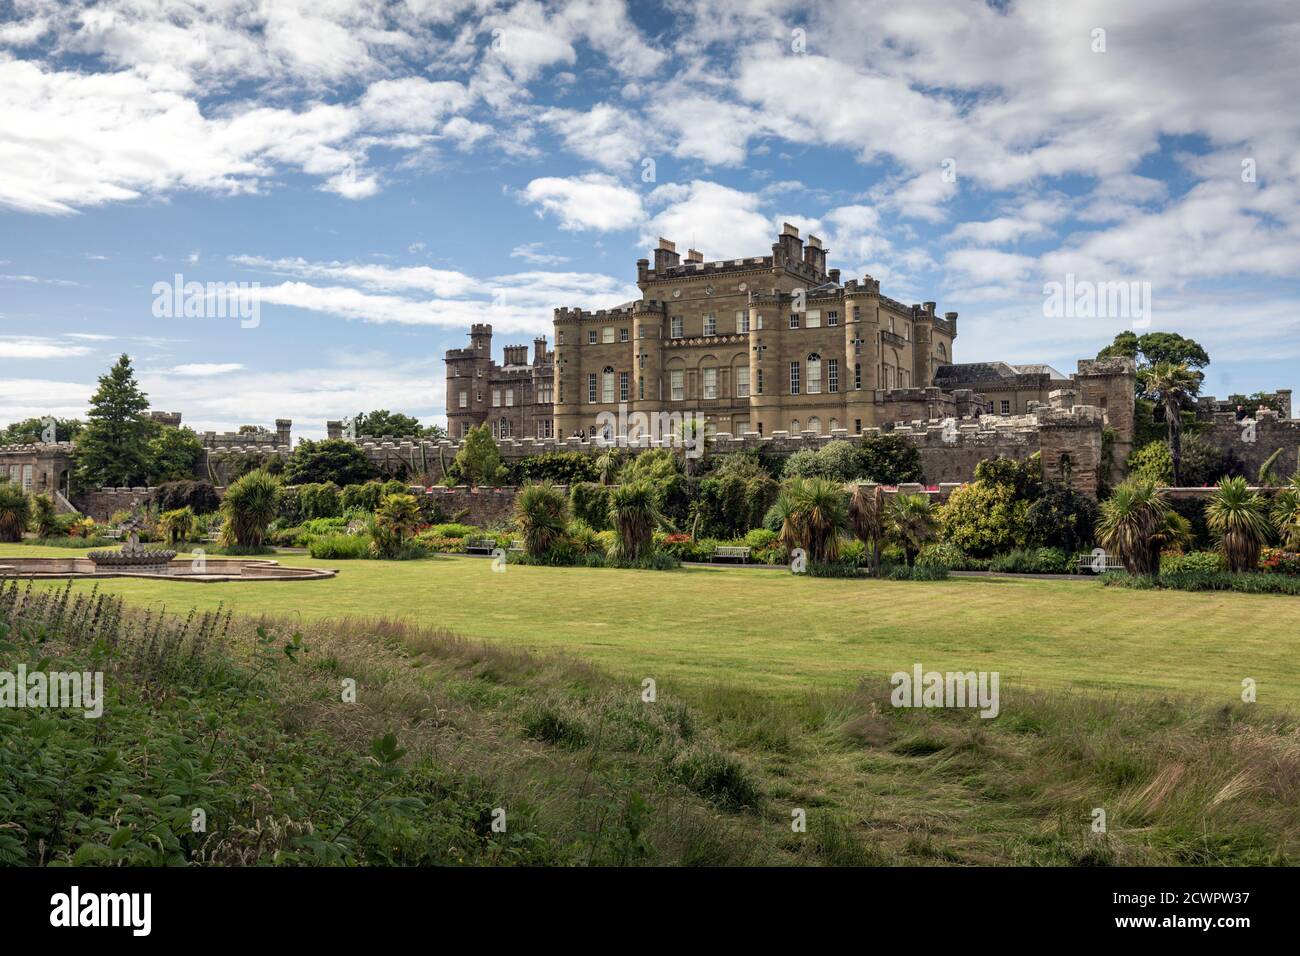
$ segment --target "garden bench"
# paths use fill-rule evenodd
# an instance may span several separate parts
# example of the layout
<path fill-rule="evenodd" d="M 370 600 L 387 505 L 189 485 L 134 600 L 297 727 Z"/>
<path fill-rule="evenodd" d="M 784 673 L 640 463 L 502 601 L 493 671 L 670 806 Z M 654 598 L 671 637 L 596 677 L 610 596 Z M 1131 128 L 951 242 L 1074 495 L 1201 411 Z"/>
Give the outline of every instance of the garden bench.
<path fill-rule="evenodd" d="M 496 539 L 484 538 L 478 539 L 469 539 L 466 544 L 466 553 L 471 554 L 475 554 L 490 555 L 498 546 Z"/>
<path fill-rule="evenodd" d="M 748 563 L 750 558 L 751 549 L 748 547 L 717 546 L 712 556 L 712 561 L 727 560 Z"/>
<path fill-rule="evenodd" d="M 1108 553 L 1103 556 L 1095 556 L 1092 552 L 1079 553 L 1078 560 L 1078 567 L 1081 572 L 1085 572 L 1098 574 L 1110 571 L 1125 570 L 1124 564 L 1116 557 Z"/>
<path fill-rule="evenodd" d="M 518 539 L 512 539 L 509 547 L 509 551 L 514 552 L 524 552 L 525 549 L 523 541 Z"/>
<path fill-rule="evenodd" d="M 122 535 L 122 528 L 113 527 L 104 529 L 102 533 L 104 537 L 112 539 L 121 539 Z"/>

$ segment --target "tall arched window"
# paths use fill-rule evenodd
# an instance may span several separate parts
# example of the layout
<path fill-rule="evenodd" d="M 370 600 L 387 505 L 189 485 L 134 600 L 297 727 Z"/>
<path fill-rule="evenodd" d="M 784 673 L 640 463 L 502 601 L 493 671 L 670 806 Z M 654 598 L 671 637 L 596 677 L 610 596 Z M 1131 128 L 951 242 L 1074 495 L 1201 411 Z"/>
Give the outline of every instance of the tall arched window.
<path fill-rule="evenodd" d="M 829 429 L 832 432 L 839 428 L 839 424 L 837 418 L 831 418 L 828 423 Z"/>
<path fill-rule="evenodd" d="M 800 420 L 794 418 L 791 423 L 791 433 L 796 434 L 801 431 L 801 427 Z"/>
<path fill-rule="evenodd" d="M 821 424 L 819 416 L 811 416 L 808 421 L 808 429 L 819 434 L 821 433 Z"/>
<path fill-rule="evenodd" d="M 822 390 L 822 361 L 819 353 L 811 353 L 807 358 L 807 394 L 819 394 Z"/>
<path fill-rule="evenodd" d="M 602 403 L 612 404 L 616 401 L 615 380 L 614 368 L 607 366 L 603 369 L 602 378 Z"/>

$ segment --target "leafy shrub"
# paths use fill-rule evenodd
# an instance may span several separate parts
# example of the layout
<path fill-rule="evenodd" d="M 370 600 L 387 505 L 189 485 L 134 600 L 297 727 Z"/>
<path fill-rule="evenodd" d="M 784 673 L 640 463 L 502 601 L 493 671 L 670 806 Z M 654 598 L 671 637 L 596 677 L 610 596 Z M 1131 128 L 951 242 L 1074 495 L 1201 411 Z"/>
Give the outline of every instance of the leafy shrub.
<path fill-rule="evenodd" d="M 931 566 L 917 565 L 910 568 L 903 564 L 889 566 L 882 576 L 889 580 L 896 581 L 935 581 L 949 579 L 949 569 L 943 565 Z"/>
<path fill-rule="evenodd" d="M 1188 554 L 1168 555 L 1163 555 L 1160 564 L 1160 575 L 1170 574 L 1197 573 L 1215 573 L 1226 570 L 1222 555 L 1216 552 L 1193 552 Z"/>
<path fill-rule="evenodd" d="M 342 508 L 338 486 L 331 482 L 298 485 L 297 492 L 300 519 L 305 520 L 320 518 L 331 518 L 339 516 Z"/>
<path fill-rule="evenodd" d="M 455 538 L 476 537 L 482 535 L 482 529 L 472 525 L 457 523 L 443 523 L 433 525 L 426 530 L 436 536 Z"/>
<path fill-rule="evenodd" d="M 744 546 L 748 546 L 752 549 L 759 549 L 770 547 L 776 540 L 778 535 L 776 531 L 769 530 L 765 528 L 756 528 L 747 533 L 744 538 Z"/>
<path fill-rule="evenodd" d="M 610 487 L 591 482 L 578 482 L 571 487 L 569 504 L 573 517 L 584 522 L 595 531 L 608 530 L 609 524 Z"/>
<path fill-rule="evenodd" d="M 9 542 L 20 542 L 27 527 L 31 514 L 31 503 L 28 495 L 17 485 L 7 481 L 0 483 L 0 541 Z"/>
<path fill-rule="evenodd" d="M 997 553 L 1024 547 L 1028 536 L 1028 502 L 1017 498 L 1013 483 L 976 481 L 957 488 L 939 510 L 943 538 L 967 554 L 978 557 L 989 557 Z"/>
<path fill-rule="evenodd" d="M 363 483 L 351 484 L 344 486 L 340 494 L 340 505 L 344 511 L 356 509 L 372 513 L 377 507 L 382 493 L 382 483 L 376 480 Z"/>
<path fill-rule="evenodd" d="M 755 455 L 745 453 L 726 456 L 713 472 L 700 481 L 698 494 L 692 508 L 693 522 L 698 522 L 698 533 L 705 536 L 730 538 L 742 535 L 761 523 L 764 514 L 776 498 L 778 487 Z"/>
<path fill-rule="evenodd" d="M 152 503 L 162 512 L 189 507 L 195 515 L 211 514 L 219 510 L 221 500 L 211 482 L 194 480 L 179 480 L 164 483 L 157 486 L 153 492 Z"/>
<path fill-rule="evenodd" d="M 314 558 L 332 560 L 363 559 L 371 557 L 371 539 L 366 535 L 330 534 L 313 538 L 308 546 L 310 556 Z"/>
<path fill-rule="evenodd" d="M 1263 572 L 1288 575 L 1300 575 L 1300 554 L 1276 548 L 1266 548 L 1262 551 L 1259 563 L 1259 569 Z"/>
<path fill-rule="evenodd" d="M 46 538 L 53 537 L 66 533 L 66 524 L 60 521 L 51 495 L 42 494 L 32 497 L 32 509 L 31 526 L 39 538 Z"/>
<path fill-rule="evenodd" d="M 1257 572 L 1232 573 L 1228 572 L 1183 571 L 1159 576 L 1141 575 L 1131 575 L 1126 572 L 1108 572 L 1101 577 L 1106 586 L 1117 586 L 1138 589 L 1171 589 L 1191 591 L 1204 591 L 1213 590 L 1265 594 L 1276 594 L 1300 596 L 1300 577 Z"/>
<path fill-rule="evenodd" d="M 1029 504 L 1025 514 L 1025 533 L 1027 545 L 1039 547 L 1056 547 L 1072 554 L 1084 550 L 1094 541 L 1098 507 L 1094 500 L 1063 485 L 1051 484 L 1044 487 L 1041 497 Z"/>
<path fill-rule="evenodd" d="M 579 452 L 553 452 L 523 458 L 507 466 L 508 484 L 521 485 L 530 482 L 549 481 L 556 484 L 571 485 L 583 482 L 597 482 L 599 477 L 594 457 Z"/>
<path fill-rule="evenodd" d="M 195 516 L 190 508 L 186 507 L 165 512 L 159 517 L 159 530 L 168 544 L 175 546 L 187 540 L 193 535 L 195 528 Z"/>
<path fill-rule="evenodd" d="M 393 558 L 415 556 L 408 553 L 408 541 L 415 533 L 421 520 L 416 498 L 408 493 L 384 493 L 375 512 L 372 548 L 378 557 Z"/>
<path fill-rule="evenodd" d="M 916 560 L 916 567 L 943 567 L 952 570 L 966 570 L 970 560 L 957 546 L 949 542 L 941 541 L 923 548 Z"/>
<path fill-rule="evenodd" d="M 989 564 L 989 569 L 994 572 L 1028 574 L 1065 574 L 1074 572 L 1076 560 L 1072 554 L 1057 548 L 1039 548 L 1035 549 L 1019 549 L 993 557 Z"/>
<path fill-rule="evenodd" d="M 815 578 L 858 578 L 866 576 L 867 572 L 857 564 L 848 562 L 841 559 L 833 562 L 809 562 L 806 569 L 807 576 Z"/>
<path fill-rule="evenodd" d="M 868 480 L 885 485 L 897 485 L 903 483 L 916 483 L 922 481 L 923 472 L 919 450 L 903 437 L 887 433 L 866 436 L 862 439 L 859 458 L 861 465 L 860 474 Z"/>
<path fill-rule="evenodd" d="M 268 526 L 277 515 L 281 485 L 278 479 L 263 471 L 251 472 L 230 485 L 222 502 L 222 512 L 226 519 L 223 529 L 223 546 L 237 545 L 247 547 L 258 547 L 262 545 Z"/>

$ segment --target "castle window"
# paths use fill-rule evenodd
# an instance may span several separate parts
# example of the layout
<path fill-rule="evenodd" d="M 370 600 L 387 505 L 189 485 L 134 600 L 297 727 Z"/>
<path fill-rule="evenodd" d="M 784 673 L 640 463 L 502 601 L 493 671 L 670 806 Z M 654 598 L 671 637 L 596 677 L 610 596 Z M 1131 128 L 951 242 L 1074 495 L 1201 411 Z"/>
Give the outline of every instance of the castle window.
<path fill-rule="evenodd" d="M 741 398 L 749 397 L 749 380 L 750 378 L 748 365 L 735 368 L 736 397 Z"/>
<path fill-rule="evenodd" d="M 468 408 L 468 392 L 462 389 L 459 393 L 459 408 Z"/>
<path fill-rule="evenodd" d="M 790 366 L 789 387 L 791 396 L 800 394 L 800 383 L 801 363 L 797 361 L 791 361 Z"/>
<path fill-rule="evenodd" d="M 612 327 L 607 327 L 602 330 L 602 342 L 605 344 L 609 344 L 615 342 L 615 329 Z"/>
<path fill-rule="evenodd" d="M 834 327 L 838 326 L 838 311 L 828 311 L 827 316 L 827 325 L 830 327 Z"/>
<path fill-rule="evenodd" d="M 561 345 L 565 344 L 565 333 L 561 330 L 557 335 L 557 344 Z"/>
<path fill-rule="evenodd" d="M 789 317 L 789 329 L 798 329 L 800 326 L 799 314 L 795 313 L 791 313 Z"/>
<path fill-rule="evenodd" d="M 764 391 L 764 373 L 762 368 L 756 369 L 755 394 L 762 395 Z M 760 424 L 760 434 L 761 432 L 761 422 Z"/>
<path fill-rule="evenodd" d="M 807 426 L 808 430 L 821 434 L 821 423 L 819 417 L 813 416 L 809 418 Z"/>
<path fill-rule="evenodd" d="M 839 424 L 837 419 L 831 418 L 829 421 L 829 430 L 832 432 L 839 428 Z"/>
<path fill-rule="evenodd" d="M 588 344 L 597 344 L 597 331 L 593 329 L 588 331 Z"/>
<path fill-rule="evenodd" d="M 475 401 L 478 403 L 483 403 L 483 392 L 479 389 L 476 393 Z"/>
<path fill-rule="evenodd" d="M 626 403 L 630 397 L 630 373 L 625 371 L 619 373 L 619 400 Z"/>
<path fill-rule="evenodd" d="M 594 438 L 596 434 L 596 429 L 594 425 L 589 427 L 587 433 L 589 438 Z"/>
<path fill-rule="evenodd" d="M 703 382 L 703 391 L 702 398 L 707 399 L 717 399 L 717 368 L 706 368 L 702 370 Z"/>
<path fill-rule="evenodd" d="M 822 361 L 819 353 L 812 353 L 808 356 L 807 365 L 807 394 L 819 394 L 822 390 Z"/>
<path fill-rule="evenodd" d="M 821 314 L 819 310 L 808 310 L 805 314 L 805 327 L 810 329 L 821 327 Z"/>
<path fill-rule="evenodd" d="M 588 403 L 594 403 L 597 401 L 597 377 L 595 373 L 588 373 L 587 380 Z"/>
<path fill-rule="evenodd" d="M 537 421 L 537 438 L 541 439 L 553 437 L 553 420 L 548 418 Z"/>
<path fill-rule="evenodd" d="M 501 407 L 501 389 L 492 389 L 492 407 Z"/>
<path fill-rule="evenodd" d="M 625 343 L 630 341 L 630 333 L 628 328 L 619 328 L 619 342 Z"/>
<path fill-rule="evenodd" d="M 1005 415 L 1010 414 L 1011 409 L 1009 400 L 1001 400 L 1000 404 L 1001 410 L 1001 414 Z"/>
<path fill-rule="evenodd" d="M 675 316 L 670 319 L 670 337 L 676 339 L 682 338 L 684 333 L 683 320 L 682 316 Z"/>
<path fill-rule="evenodd" d="M 646 338 L 646 331 L 647 331 L 645 326 L 638 326 L 638 338 Z"/>
<path fill-rule="evenodd" d="M 704 316 L 703 331 L 704 336 L 712 336 L 717 334 L 717 327 L 716 316 L 711 313 Z"/>
<path fill-rule="evenodd" d="M 861 419 L 855 419 L 854 430 L 854 434 L 861 434 L 862 430 L 862 424 Z"/>
<path fill-rule="evenodd" d="M 801 424 L 799 419 L 793 419 L 791 423 L 791 429 L 790 427 L 791 434 L 797 434 L 801 432 Z"/>
<path fill-rule="evenodd" d="M 937 345 L 938 355 L 942 361 L 946 362 L 947 358 L 946 348 L 943 342 L 939 342 Z"/>
<path fill-rule="evenodd" d="M 862 378 L 861 371 L 862 367 L 860 363 L 855 363 L 854 368 L 854 390 L 861 390 L 862 386 Z"/>
<path fill-rule="evenodd" d="M 461 421 L 459 428 L 459 436 L 464 439 L 467 435 L 467 431 L 469 426 L 467 422 Z"/>
<path fill-rule="evenodd" d="M 838 359 L 827 359 L 827 370 L 828 392 L 833 393 L 837 393 L 839 389 Z"/>
<path fill-rule="evenodd" d="M 736 330 L 738 334 L 747 334 L 749 331 L 749 319 L 748 312 L 744 310 L 736 311 Z"/>
<path fill-rule="evenodd" d="M 608 404 L 615 402 L 615 384 L 614 371 L 612 367 L 607 366 L 603 369 L 602 376 L 602 402 Z"/>
<path fill-rule="evenodd" d="M 499 426 L 499 437 L 504 438 L 509 437 L 510 433 L 510 425 L 508 420 L 504 417 L 500 419 Z"/>
<path fill-rule="evenodd" d="M 639 399 L 644 400 L 645 396 L 645 380 L 643 376 L 638 378 L 638 395 Z"/>
<path fill-rule="evenodd" d="M 482 368 L 478 368 L 476 371 L 477 377 L 481 378 L 483 374 L 483 372 Z"/>
<path fill-rule="evenodd" d="M 514 391 L 512 387 L 505 390 L 505 404 L 508 408 L 514 405 Z"/>
<path fill-rule="evenodd" d="M 684 390 L 684 371 L 681 369 L 670 370 L 670 400 L 675 401 L 683 401 L 685 397 Z"/>

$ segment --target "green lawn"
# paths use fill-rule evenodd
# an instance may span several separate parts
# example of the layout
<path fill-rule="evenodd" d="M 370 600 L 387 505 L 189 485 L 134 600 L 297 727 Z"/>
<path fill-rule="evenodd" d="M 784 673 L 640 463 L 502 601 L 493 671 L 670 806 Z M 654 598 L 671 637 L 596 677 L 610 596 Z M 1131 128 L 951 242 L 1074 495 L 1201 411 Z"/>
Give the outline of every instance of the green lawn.
<path fill-rule="evenodd" d="M 303 555 L 280 555 L 284 563 L 339 568 L 338 578 L 317 581 L 201 584 L 123 579 L 103 580 L 98 586 L 132 601 L 180 612 L 224 604 L 239 613 L 300 613 L 305 617 L 396 616 L 509 645 L 568 651 L 628 679 L 652 678 L 684 695 L 717 684 L 787 694 L 846 687 L 922 663 L 926 669 L 1000 671 L 1003 682 L 1035 687 L 1177 691 L 1208 703 L 1238 701 L 1242 678 L 1255 678 L 1261 705 L 1289 706 L 1300 703 L 1300 674 L 1293 664 L 1300 646 L 1300 600 L 1278 596 L 1108 589 L 1091 580 L 960 579 L 927 583 L 797 578 L 780 570 L 690 568 L 675 572 L 511 567 L 493 574 L 489 560 L 451 557 L 406 562 L 316 561 Z M 65 550 L 0 544 L 0 555 L 70 554 Z"/>

